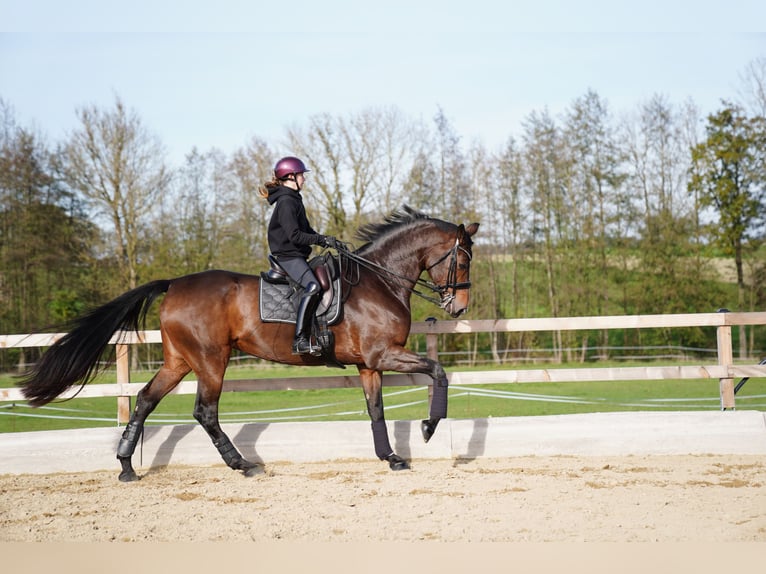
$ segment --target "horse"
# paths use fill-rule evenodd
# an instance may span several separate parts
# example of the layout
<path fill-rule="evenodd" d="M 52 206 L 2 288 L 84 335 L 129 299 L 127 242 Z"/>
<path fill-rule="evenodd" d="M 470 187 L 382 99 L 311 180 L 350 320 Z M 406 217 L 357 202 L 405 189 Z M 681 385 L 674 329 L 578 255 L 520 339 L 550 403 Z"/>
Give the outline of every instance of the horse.
<path fill-rule="evenodd" d="M 293 325 L 262 321 L 259 312 L 259 276 L 223 270 L 208 270 L 171 279 L 153 280 L 87 312 L 68 324 L 69 331 L 49 348 L 21 381 L 22 392 L 32 407 L 47 404 L 71 386 L 88 384 L 105 365 L 102 359 L 115 332 L 139 331 L 154 300 L 165 294 L 158 310 L 164 363 L 137 395 L 134 409 L 117 446 L 117 458 L 121 465 L 120 482 L 140 480 L 131 463 L 146 420 L 159 403 L 192 370 L 198 381 L 193 417 L 205 430 L 227 466 L 249 477 L 263 472 L 263 465 L 244 459 L 220 426 L 218 413 L 225 372 L 234 349 L 269 361 L 294 365 L 324 365 L 322 357 L 292 354 Z M 468 310 L 473 237 L 480 223 L 456 224 L 430 217 L 405 205 L 386 216 L 381 223 L 365 224 L 355 234 L 364 244 L 356 250 L 343 243 L 337 254 L 354 272 L 342 282 L 343 302 L 342 319 L 330 327 L 335 343 L 335 359 L 342 365 L 356 366 L 371 422 L 374 451 L 379 460 L 388 462 L 391 470 L 410 469 L 409 462 L 398 456 L 390 446 L 382 399 L 382 371 L 427 374 L 434 380 L 429 417 L 420 423 L 425 443 L 433 436 L 439 421 L 447 416 L 448 379 L 440 363 L 405 348 L 411 325 L 411 295 L 415 293 L 433 301 L 455 319 Z M 433 292 L 430 298 L 416 289 L 425 286 Z M 425 270 L 431 281 L 420 278 Z"/>

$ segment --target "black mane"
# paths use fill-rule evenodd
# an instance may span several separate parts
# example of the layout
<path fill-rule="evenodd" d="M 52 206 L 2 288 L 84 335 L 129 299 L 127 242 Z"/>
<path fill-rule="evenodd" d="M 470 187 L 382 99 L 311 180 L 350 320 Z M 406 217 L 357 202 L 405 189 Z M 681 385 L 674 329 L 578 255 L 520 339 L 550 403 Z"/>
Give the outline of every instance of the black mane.
<path fill-rule="evenodd" d="M 403 205 L 400 209 L 396 210 L 384 218 L 384 221 L 379 223 L 368 223 L 359 228 L 355 234 L 357 239 L 370 243 L 374 242 L 384 236 L 395 230 L 409 225 L 420 220 L 427 220 L 431 219 L 429 216 L 412 208 L 407 205 Z"/>

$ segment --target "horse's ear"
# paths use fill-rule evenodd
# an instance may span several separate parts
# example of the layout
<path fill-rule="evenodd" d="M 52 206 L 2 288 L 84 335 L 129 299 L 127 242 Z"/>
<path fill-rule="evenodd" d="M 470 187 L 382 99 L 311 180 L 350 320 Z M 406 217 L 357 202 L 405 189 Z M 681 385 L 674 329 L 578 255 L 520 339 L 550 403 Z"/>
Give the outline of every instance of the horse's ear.
<path fill-rule="evenodd" d="M 466 229 L 465 227 L 465 231 L 468 236 L 472 236 L 478 231 L 480 224 L 476 222 L 470 224 Z"/>
<path fill-rule="evenodd" d="M 479 223 L 472 223 L 467 227 L 461 223 L 458 227 L 457 236 L 459 241 L 462 241 L 466 236 L 470 237 L 475 234 L 479 227 Z"/>

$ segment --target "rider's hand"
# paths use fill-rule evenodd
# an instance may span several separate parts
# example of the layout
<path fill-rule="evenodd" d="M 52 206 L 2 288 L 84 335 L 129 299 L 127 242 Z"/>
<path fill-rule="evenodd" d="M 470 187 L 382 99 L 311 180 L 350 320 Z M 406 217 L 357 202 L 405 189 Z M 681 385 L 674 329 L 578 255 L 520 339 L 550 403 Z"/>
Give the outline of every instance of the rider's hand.
<path fill-rule="evenodd" d="M 321 243 L 323 247 L 331 248 L 337 250 L 339 249 L 340 242 L 336 238 L 332 236 L 324 236 Z"/>

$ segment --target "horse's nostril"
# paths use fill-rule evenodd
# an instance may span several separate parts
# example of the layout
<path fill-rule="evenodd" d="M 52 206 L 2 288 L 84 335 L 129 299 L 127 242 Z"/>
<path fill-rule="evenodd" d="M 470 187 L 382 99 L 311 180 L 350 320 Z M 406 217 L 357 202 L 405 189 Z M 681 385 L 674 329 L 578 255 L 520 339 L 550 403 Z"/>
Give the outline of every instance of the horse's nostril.
<path fill-rule="evenodd" d="M 457 318 L 464 314 L 467 310 L 467 308 L 462 308 L 456 311 L 452 314 L 454 318 Z"/>

